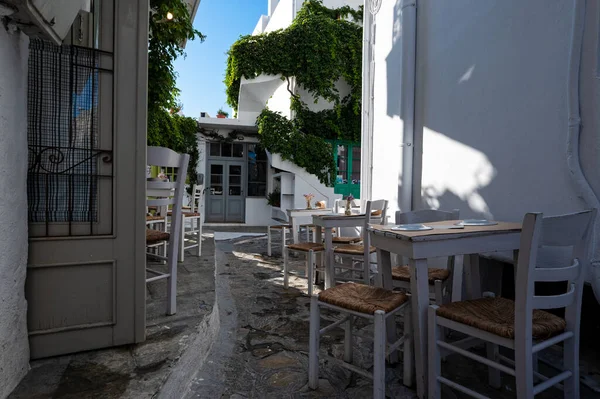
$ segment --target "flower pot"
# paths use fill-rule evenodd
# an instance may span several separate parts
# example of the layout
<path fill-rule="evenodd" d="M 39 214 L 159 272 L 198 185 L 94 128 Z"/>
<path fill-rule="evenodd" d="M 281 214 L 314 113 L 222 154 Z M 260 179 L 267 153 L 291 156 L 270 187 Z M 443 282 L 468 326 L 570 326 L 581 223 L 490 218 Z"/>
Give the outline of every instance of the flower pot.
<path fill-rule="evenodd" d="M 226 118 L 226 116 L 221 114 L 219 114 L 218 113 L 217 118 Z"/>

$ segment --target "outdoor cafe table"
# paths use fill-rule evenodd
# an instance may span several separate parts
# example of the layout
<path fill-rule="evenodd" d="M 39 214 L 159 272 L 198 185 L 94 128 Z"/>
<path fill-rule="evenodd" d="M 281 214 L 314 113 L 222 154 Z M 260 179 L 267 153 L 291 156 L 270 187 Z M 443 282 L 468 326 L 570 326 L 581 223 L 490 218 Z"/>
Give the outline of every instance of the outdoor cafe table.
<path fill-rule="evenodd" d="M 321 228 L 325 229 L 325 283 L 325 289 L 334 286 L 333 255 L 333 228 L 338 228 L 364 226 L 365 220 L 365 214 L 354 214 L 352 215 L 336 214 L 331 213 L 326 215 L 313 215 L 312 223 L 316 226 L 321 227 L 316 229 L 316 242 L 322 242 L 322 235 Z"/>
<path fill-rule="evenodd" d="M 464 255 L 467 291 L 470 298 L 476 298 L 481 296 L 478 253 L 501 251 L 513 251 L 513 256 L 517 256 L 520 241 L 521 223 L 509 223 L 503 222 L 490 226 L 466 226 L 462 229 L 450 229 L 444 226 L 453 225 L 460 221 L 445 221 L 441 222 L 425 223 L 435 229 L 424 231 L 403 231 L 391 230 L 392 226 L 371 225 L 369 229 L 370 245 L 377 247 L 377 259 L 383 287 L 387 289 L 393 289 L 390 252 L 408 258 L 411 276 L 411 294 L 414 335 L 417 395 L 421 398 L 426 398 L 428 365 L 427 348 L 428 329 L 427 314 L 429 303 L 428 270 L 427 258 Z M 393 322 L 388 324 L 388 340 L 395 341 L 395 326 Z"/>
<path fill-rule="evenodd" d="M 288 209 L 286 210 L 288 217 L 289 222 L 292 226 L 293 242 L 298 243 L 299 241 L 298 228 L 300 225 L 309 224 L 311 223 L 311 218 L 313 215 L 332 214 L 332 209 L 328 208 L 315 208 L 309 209 L 303 208 L 305 209 Z"/>

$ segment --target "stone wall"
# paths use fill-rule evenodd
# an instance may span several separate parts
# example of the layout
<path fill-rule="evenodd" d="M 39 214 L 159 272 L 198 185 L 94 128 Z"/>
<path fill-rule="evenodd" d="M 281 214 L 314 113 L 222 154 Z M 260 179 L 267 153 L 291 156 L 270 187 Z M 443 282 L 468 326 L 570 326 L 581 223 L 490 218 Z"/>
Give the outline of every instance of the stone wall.
<path fill-rule="evenodd" d="M 28 371 L 29 351 L 26 320 L 27 306 L 24 294 L 28 248 L 27 225 L 27 194 L 26 190 L 27 166 L 27 81 L 28 37 L 19 32 L 9 33 L 0 25 L 0 398 L 6 397 Z"/>

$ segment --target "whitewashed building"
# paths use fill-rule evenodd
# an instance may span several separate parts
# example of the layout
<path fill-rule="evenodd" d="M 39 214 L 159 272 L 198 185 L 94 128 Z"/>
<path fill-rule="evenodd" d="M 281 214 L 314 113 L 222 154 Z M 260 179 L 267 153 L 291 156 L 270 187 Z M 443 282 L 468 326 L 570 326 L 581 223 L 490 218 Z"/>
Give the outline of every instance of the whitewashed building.
<path fill-rule="evenodd" d="M 279 75 L 262 75 L 250 80 L 242 78 L 240 88 L 237 119 L 199 118 L 199 125 L 203 131 L 225 137 L 232 134 L 236 137 L 233 144 L 219 144 L 219 140 L 204 134 L 199 135 L 201 156 L 199 172 L 205 174 L 206 192 L 205 201 L 206 219 L 208 223 L 232 222 L 265 227 L 276 222 L 272 219 L 285 220 L 287 216 L 284 210 L 292 208 L 304 208 L 307 204 L 302 194 L 313 193 L 316 201 L 325 200 L 330 207 L 341 195 L 335 193 L 333 188 L 324 185 L 313 175 L 293 163 L 282 160 L 278 154 L 266 153 L 266 157 L 255 162 L 255 151 L 263 151 L 256 147 L 257 140 L 255 123 L 258 116 L 265 107 L 280 113 L 288 118 L 294 118 L 290 109 L 291 101 L 286 82 L 281 80 Z M 303 0 L 268 0 L 268 14 L 260 17 L 252 34 L 256 35 L 289 27 L 302 6 Z M 315 105 L 311 95 L 300 87 L 292 88 L 313 112 L 332 107 L 328 101 L 320 101 Z M 325 7 L 336 8 L 346 5 L 358 9 L 363 0 L 324 0 Z M 277 189 L 281 190 L 281 207 L 272 207 L 267 205 L 266 195 Z M 351 91 L 346 82 L 340 82 L 337 86 L 342 97 Z M 238 173 L 241 174 L 241 186 L 238 186 Z M 233 145 L 232 150 L 227 147 Z"/>
<path fill-rule="evenodd" d="M 586 0 L 555 1 L 403 0 L 379 1 L 366 0 L 365 20 L 364 84 L 362 155 L 362 193 L 364 198 L 385 198 L 390 200 L 390 212 L 423 208 L 460 209 L 462 217 L 480 217 L 520 222 L 526 212 L 539 211 L 549 214 L 561 214 L 600 206 L 600 157 L 599 2 Z M 600 299 L 600 235 L 597 227 L 592 268 L 587 279 Z"/>

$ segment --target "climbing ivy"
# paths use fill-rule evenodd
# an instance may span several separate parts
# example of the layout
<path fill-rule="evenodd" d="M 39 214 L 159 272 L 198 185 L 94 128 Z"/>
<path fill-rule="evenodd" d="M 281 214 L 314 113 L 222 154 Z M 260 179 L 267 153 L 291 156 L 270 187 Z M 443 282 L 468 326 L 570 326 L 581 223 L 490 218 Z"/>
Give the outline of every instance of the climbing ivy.
<path fill-rule="evenodd" d="M 294 123 L 279 113 L 264 109 L 256 120 L 261 144 L 271 152 L 280 154 L 282 159 L 290 161 L 303 168 L 308 172 L 317 176 L 322 183 L 329 186 L 334 185 L 336 174 L 336 166 L 332 154 L 332 145 L 319 136 L 303 134 Z"/>
<path fill-rule="evenodd" d="M 324 184 L 333 185 L 335 169 L 331 147 L 323 139 L 344 139 L 354 141 L 360 141 L 360 128 L 362 48 L 362 9 L 356 10 L 348 6 L 332 9 L 325 7 L 320 0 L 308 0 L 303 5 L 292 24 L 287 28 L 260 35 L 243 36 L 229 49 L 225 81 L 228 103 L 237 111 L 241 77 L 252 79 L 262 74 L 279 75 L 286 82 L 291 98 L 291 108 L 295 114 L 294 122 L 266 109 L 257 120 L 261 142 L 268 151 L 279 153 L 285 159 L 291 160 L 318 176 Z M 312 96 L 315 103 L 322 99 L 332 103 L 332 108 L 314 113 L 292 89 L 292 79 Z M 336 86 L 342 78 L 350 87 L 350 94 L 342 98 Z"/>

